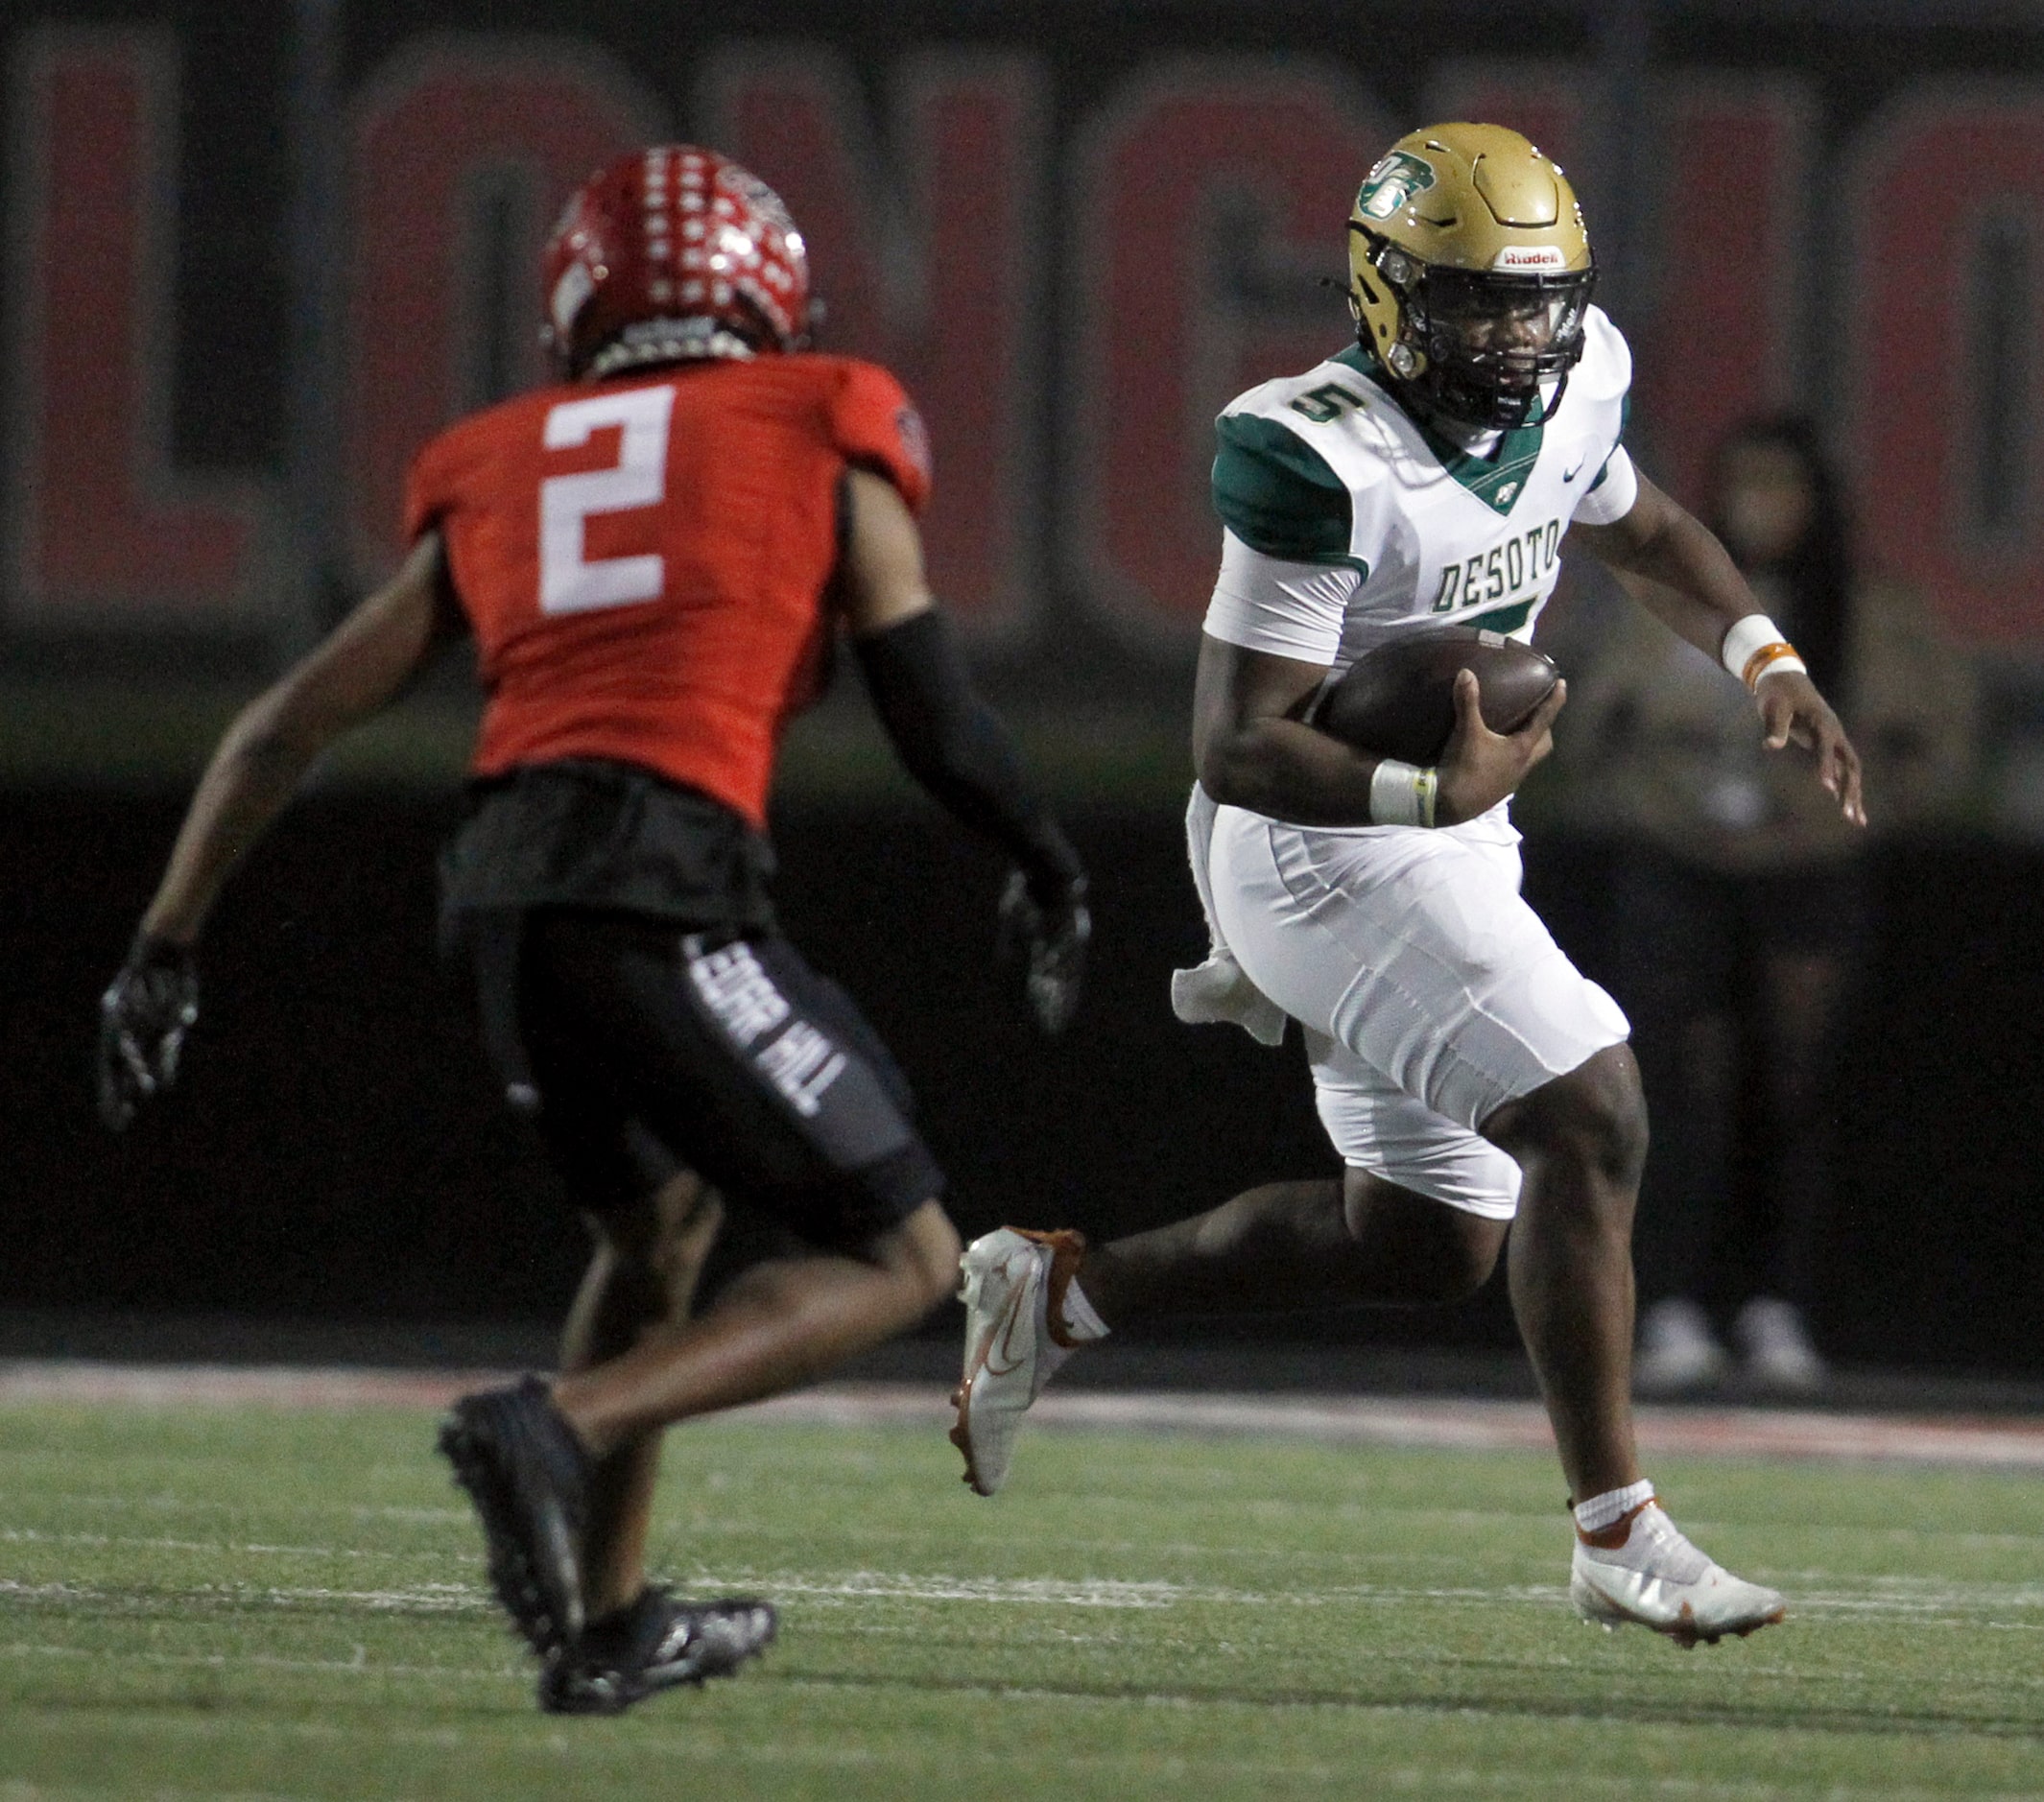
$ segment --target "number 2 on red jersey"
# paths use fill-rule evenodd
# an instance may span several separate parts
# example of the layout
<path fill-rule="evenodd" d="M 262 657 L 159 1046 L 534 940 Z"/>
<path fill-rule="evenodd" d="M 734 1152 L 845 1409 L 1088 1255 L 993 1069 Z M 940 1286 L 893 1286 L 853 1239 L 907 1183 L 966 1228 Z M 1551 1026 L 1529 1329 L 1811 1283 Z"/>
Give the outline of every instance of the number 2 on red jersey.
<path fill-rule="evenodd" d="M 600 394 L 557 405 L 546 415 L 542 440 L 549 451 L 583 446 L 598 430 L 621 427 L 617 462 L 610 467 L 548 478 L 540 486 L 540 607 L 543 614 L 559 615 L 625 605 L 658 599 L 665 586 L 664 559 L 658 553 L 592 559 L 586 557 L 586 526 L 592 515 L 635 510 L 658 505 L 666 498 L 666 463 L 675 391 L 671 385 Z"/>

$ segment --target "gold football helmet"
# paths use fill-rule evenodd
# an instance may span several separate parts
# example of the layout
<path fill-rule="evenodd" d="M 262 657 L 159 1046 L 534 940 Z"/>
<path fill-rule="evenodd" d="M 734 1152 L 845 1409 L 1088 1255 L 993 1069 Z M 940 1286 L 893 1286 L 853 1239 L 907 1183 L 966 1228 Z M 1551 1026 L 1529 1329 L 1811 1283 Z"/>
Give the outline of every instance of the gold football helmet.
<path fill-rule="evenodd" d="M 1566 376 L 1580 357 L 1595 269 L 1580 205 L 1561 169 L 1517 132 L 1496 126 L 1458 123 L 1425 128 L 1400 139 L 1365 178 L 1349 220 L 1350 302 L 1361 342 L 1424 407 L 1462 423 L 1508 429 L 1552 415 L 1562 388 L 1541 401 L 1542 383 Z"/>

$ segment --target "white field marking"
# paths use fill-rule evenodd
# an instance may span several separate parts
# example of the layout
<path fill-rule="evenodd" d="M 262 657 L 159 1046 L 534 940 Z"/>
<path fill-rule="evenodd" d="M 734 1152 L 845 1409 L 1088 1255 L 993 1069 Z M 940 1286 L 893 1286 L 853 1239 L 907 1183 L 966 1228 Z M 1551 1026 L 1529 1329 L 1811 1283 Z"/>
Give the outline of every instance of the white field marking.
<path fill-rule="evenodd" d="M 1898 1618 L 1913 1616 L 1961 1616 L 1985 1610 L 2033 1614 L 2044 1610 L 2044 1587 L 1936 1579 L 1872 1577 L 1866 1580 L 1864 1588 L 1794 1591 L 1796 1608 L 1820 1613 L 1861 1614 Z M 2005 1624 L 2044 1631 L 2044 1619 Z"/>
<path fill-rule="evenodd" d="M 521 1658 L 494 1666 L 450 1665 L 424 1666 L 372 1661 L 361 1648 L 351 1659 L 295 1659 L 267 1654 L 182 1653 L 14 1642 L 0 1643 L 0 1657 L 87 1660 L 96 1665 L 120 1664 L 219 1670 L 245 1668 L 320 1674 L 465 1680 L 485 1680 L 527 1674 Z"/>
<path fill-rule="evenodd" d="M 132 1590 L 59 1582 L 29 1583 L 0 1578 L 0 1596 L 23 1601 L 54 1603 L 140 1601 L 159 1607 L 201 1600 L 217 1600 L 243 1602 L 258 1600 L 279 1606 L 345 1602 L 372 1611 L 394 1611 L 487 1614 L 493 1606 L 487 1593 L 472 1584 L 433 1583 L 404 1590 L 342 1590 L 310 1586 L 273 1586 L 240 1584 L 198 1584 L 152 1591 L 138 1598 Z"/>
<path fill-rule="evenodd" d="M 826 1600 L 870 1599 L 1149 1609 L 1168 1608 L 1178 1603 L 1284 1607 L 1397 1604 L 1519 1604 L 1551 1607 L 1566 1598 L 1561 1585 L 1431 1586 L 1370 1584 L 1321 1586 L 1310 1590 L 1263 1592 L 1156 1581 L 1123 1582 L 913 1577 L 863 1572 L 826 1580 L 802 1573 L 739 1571 L 691 1578 L 691 1586 L 707 1590 L 752 1590 Z M 2016 1613 L 2044 1608 L 2044 1592 L 2032 1585 L 1913 1583 L 1890 1591 L 1886 1579 L 1876 1579 L 1868 1592 L 1792 1593 L 1792 1613 L 1824 1612 L 1910 1621 L 1948 1615 L 1955 1624 L 1978 1625 L 1981 1612 Z M 1994 1624 L 2044 1628 L 2044 1623 L 2018 1622 Z"/>
<path fill-rule="evenodd" d="M 344 1515 L 354 1520 L 439 1526 L 473 1523 L 473 1510 L 455 1506 L 425 1506 L 295 1500 L 280 1503 L 266 1497 L 259 1503 L 157 1494 L 143 1496 L 38 1490 L 34 1492 L 0 1490 L 0 1507 L 26 1506 L 59 1509 L 104 1509 L 117 1512 L 226 1514 L 240 1517 L 251 1515 Z"/>
<path fill-rule="evenodd" d="M 1043 1426 L 1295 1437 L 1330 1442 L 1459 1449 L 1552 1449 L 1545 1412 L 1534 1403 L 1457 1399 L 1076 1391 L 1049 1394 L 1031 1411 Z M 2044 1468 L 2044 1421 L 2008 1418 L 1856 1415 L 1745 1408 L 1703 1410 L 1644 1408 L 1638 1411 L 1639 1443 L 1649 1454 L 1752 1456 Z M 439 1409 L 464 1392 L 509 1380 L 506 1371 L 432 1372 L 284 1367 L 140 1366 L 73 1361 L 0 1363 L 0 1403 L 267 1406 L 289 1410 L 353 1408 Z M 850 1426 L 946 1424 L 952 1416 L 940 1386 L 839 1383 L 734 1411 L 733 1419 Z"/>
<path fill-rule="evenodd" d="M 1556 1602 L 1564 1592 L 1555 1586 L 1522 1586 L 1498 1589 L 1357 1585 L 1328 1590 L 1268 1593 L 1149 1580 L 1000 1578 L 857 1572 L 828 1576 L 801 1573 L 741 1571 L 689 1576 L 690 1590 L 730 1592 L 748 1589 L 832 1603 L 879 1600 L 934 1602 L 964 1601 L 1022 1606 L 1158 1610 L 1183 1603 L 1255 1606 L 1314 1606 L 1358 1602 Z M 489 1612 L 493 1604 L 480 1586 L 438 1582 L 401 1590 L 339 1590 L 321 1587 L 204 1583 L 160 1592 L 150 1600 L 165 1602 L 192 1600 L 264 1600 L 280 1605 L 348 1602 L 378 1611 Z M 107 1587 L 55 1582 L 36 1584 L 0 1579 L 0 1597 L 57 1603 L 130 1600 L 132 1592 Z"/>
<path fill-rule="evenodd" d="M 716 1574 L 692 1574 L 688 1587 L 705 1591 L 757 1590 L 777 1596 L 800 1596 L 827 1602 L 871 1600 L 987 1602 L 1013 1605 L 1150 1610 L 1166 1609 L 1181 1603 L 1255 1606 L 1319 1606 L 1355 1602 L 1409 1601 L 1460 1602 L 1534 1601 L 1551 1604 L 1565 1594 L 1558 1586 L 1526 1586 L 1498 1588 L 1349 1585 L 1311 1590 L 1263 1592 L 1157 1580 L 1001 1578 L 859 1572 L 825 1577 L 803 1572 L 760 1572 L 742 1569 Z"/>
<path fill-rule="evenodd" d="M 130 1535 L 21 1528 L 0 1528 L 0 1543 L 44 1544 L 105 1548 L 120 1547 L 211 1553 L 227 1553 L 267 1555 L 385 1560 L 418 1559 L 443 1559 L 445 1553 L 433 1549 L 390 1550 L 342 1546 L 281 1545 L 226 1540 L 198 1541 L 163 1536 Z"/>
<path fill-rule="evenodd" d="M 1149 1579 L 1001 1578 L 862 1571 L 835 1574 L 733 1568 L 721 1572 L 692 1571 L 687 1586 L 701 1591 L 761 1591 L 776 1597 L 801 1597 L 829 1607 L 863 1600 L 993 1603 L 1011 1606 L 1156 1610 L 1182 1604 L 1299 1608 L 1394 1604 L 1553 1606 L 1565 1593 L 1557 1585 L 1407 1585 L 1362 1583 L 1262 1591 Z M 1791 1589 L 1794 1613 L 2044 1631 L 2044 1620 L 1980 1622 L 1981 1614 L 2024 1616 L 2044 1609 L 2044 1585 L 1876 1577 L 1863 1589 Z M 265 1601 L 280 1606 L 343 1602 L 376 1611 L 488 1613 L 493 1605 L 480 1586 L 429 1581 L 410 1588 L 353 1590 L 303 1585 L 203 1584 L 177 1588 L 177 1597 Z M 98 1587 L 0 1580 L 0 1596 L 29 1601 L 131 1600 L 131 1592 Z M 202 1551 L 276 1551 L 103 1535 L 59 1535 L 0 1531 L 0 1538 Z M 351 1548 L 291 1548 L 301 1556 L 336 1555 Z"/>

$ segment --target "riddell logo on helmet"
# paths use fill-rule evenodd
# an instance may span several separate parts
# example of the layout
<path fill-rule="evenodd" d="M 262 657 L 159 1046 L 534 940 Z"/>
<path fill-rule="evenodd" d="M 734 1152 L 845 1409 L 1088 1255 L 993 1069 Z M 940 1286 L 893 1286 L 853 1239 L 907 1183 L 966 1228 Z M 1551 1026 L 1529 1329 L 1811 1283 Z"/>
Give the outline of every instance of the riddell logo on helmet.
<path fill-rule="evenodd" d="M 1559 246 L 1509 246 L 1499 252 L 1492 266 L 1496 272 L 1565 272 L 1567 262 L 1566 253 Z"/>

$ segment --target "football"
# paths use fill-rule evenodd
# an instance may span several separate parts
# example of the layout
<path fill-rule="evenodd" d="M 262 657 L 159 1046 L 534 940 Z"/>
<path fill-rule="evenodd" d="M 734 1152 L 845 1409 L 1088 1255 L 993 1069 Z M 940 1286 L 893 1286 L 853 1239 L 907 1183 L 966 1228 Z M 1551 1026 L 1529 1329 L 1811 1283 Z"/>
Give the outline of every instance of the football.
<path fill-rule="evenodd" d="M 1508 733 L 1520 727 L 1551 692 L 1560 674 L 1552 660 L 1525 643 L 1473 628 L 1444 628 L 1392 640 L 1364 654 L 1325 692 L 1311 718 L 1312 724 L 1356 748 L 1426 767 L 1439 762 L 1456 722 L 1452 688 L 1458 672 L 1467 667 L 1478 677 L 1484 722 L 1492 732 Z"/>

